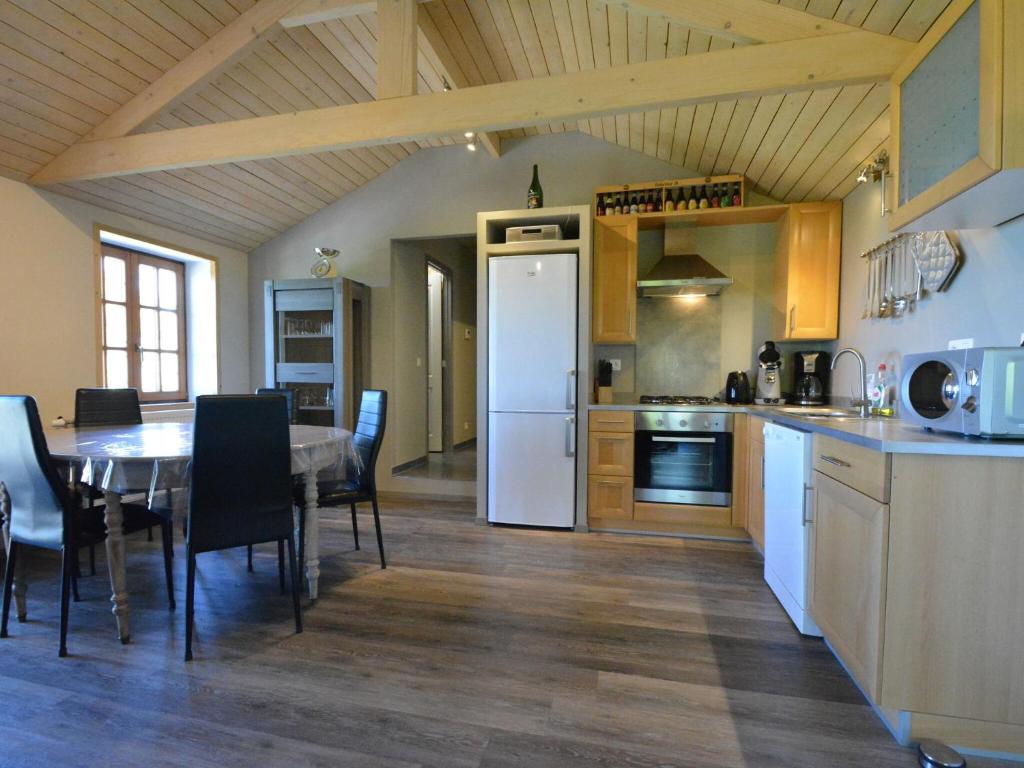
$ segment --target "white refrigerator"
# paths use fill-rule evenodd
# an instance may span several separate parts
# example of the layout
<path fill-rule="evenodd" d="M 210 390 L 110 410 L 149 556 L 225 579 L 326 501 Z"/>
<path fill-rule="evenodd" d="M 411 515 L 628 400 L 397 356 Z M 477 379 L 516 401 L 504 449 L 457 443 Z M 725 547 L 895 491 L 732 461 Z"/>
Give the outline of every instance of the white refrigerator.
<path fill-rule="evenodd" d="M 490 257 L 488 280 L 488 521 L 494 523 L 571 528 L 574 524 L 575 496 L 577 324 L 577 254 L 571 254 Z"/>
<path fill-rule="evenodd" d="M 799 631 L 804 635 L 821 636 L 821 632 L 811 616 L 808 589 L 808 571 L 810 551 L 813 544 L 813 500 L 812 496 L 813 448 L 812 434 L 774 424 L 766 424 L 763 429 L 765 450 L 764 480 L 765 484 L 764 511 L 765 579 Z"/>

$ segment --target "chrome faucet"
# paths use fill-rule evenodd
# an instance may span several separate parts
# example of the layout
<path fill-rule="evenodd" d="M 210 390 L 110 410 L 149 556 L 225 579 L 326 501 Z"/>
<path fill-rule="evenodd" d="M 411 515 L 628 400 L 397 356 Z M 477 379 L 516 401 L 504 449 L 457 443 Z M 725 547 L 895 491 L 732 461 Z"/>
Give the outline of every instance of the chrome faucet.
<path fill-rule="evenodd" d="M 872 415 L 867 393 L 866 372 L 866 362 L 864 356 L 857 350 L 853 348 L 844 348 L 835 354 L 830 365 L 830 370 L 834 371 L 841 356 L 845 354 L 849 354 L 854 356 L 858 362 L 859 370 L 861 396 L 859 401 L 852 404 L 859 406 L 860 418 L 868 418 Z"/>

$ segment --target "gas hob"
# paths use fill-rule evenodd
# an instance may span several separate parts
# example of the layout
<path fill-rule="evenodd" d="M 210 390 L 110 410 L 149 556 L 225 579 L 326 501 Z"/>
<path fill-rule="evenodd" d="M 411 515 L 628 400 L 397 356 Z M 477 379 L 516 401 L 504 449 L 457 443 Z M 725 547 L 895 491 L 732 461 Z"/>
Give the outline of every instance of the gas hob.
<path fill-rule="evenodd" d="M 701 396 L 675 395 L 644 395 L 639 398 L 639 403 L 645 405 L 672 405 L 695 406 L 705 406 L 718 404 L 722 402 L 716 398 Z"/>

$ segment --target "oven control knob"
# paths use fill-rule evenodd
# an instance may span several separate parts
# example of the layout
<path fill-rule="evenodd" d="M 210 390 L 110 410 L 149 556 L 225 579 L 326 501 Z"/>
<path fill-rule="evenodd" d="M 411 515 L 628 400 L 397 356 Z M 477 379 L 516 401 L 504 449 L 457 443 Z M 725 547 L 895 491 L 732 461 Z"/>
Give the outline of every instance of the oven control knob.
<path fill-rule="evenodd" d="M 709 419 L 705 419 L 704 426 L 706 430 L 710 430 L 712 426 L 711 420 Z"/>
<path fill-rule="evenodd" d="M 680 419 L 678 425 L 679 423 L 679 427 L 684 428 L 688 425 L 688 421 L 685 419 Z"/>
<path fill-rule="evenodd" d="M 977 409 L 977 405 L 975 396 L 969 396 L 962 405 L 961 408 L 969 413 L 974 413 Z"/>
<path fill-rule="evenodd" d="M 660 427 L 663 426 L 664 426 L 664 420 L 660 418 L 656 420 L 656 425 Z"/>
<path fill-rule="evenodd" d="M 978 371 L 974 368 L 969 368 L 965 373 L 965 383 L 971 387 L 975 387 L 978 385 L 980 378 Z"/>

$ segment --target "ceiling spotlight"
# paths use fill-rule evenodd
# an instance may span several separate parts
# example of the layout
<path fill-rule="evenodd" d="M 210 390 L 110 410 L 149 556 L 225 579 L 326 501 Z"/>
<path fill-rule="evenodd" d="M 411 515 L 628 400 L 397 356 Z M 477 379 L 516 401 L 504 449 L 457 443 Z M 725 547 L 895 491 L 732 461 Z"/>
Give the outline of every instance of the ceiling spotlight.
<path fill-rule="evenodd" d="M 468 131 L 464 133 L 465 138 L 472 140 L 474 138 L 475 134 L 475 133 L 471 131 Z"/>
<path fill-rule="evenodd" d="M 467 144 L 467 149 L 472 152 L 476 151 L 477 147 L 476 143 L 471 141 L 471 142 Z"/>
<path fill-rule="evenodd" d="M 870 166 L 865 166 L 860 172 L 856 179 L 857 183 L 867 183 L 869 179 L 868 177 Z"/>
<path fill-rule="evenodd" d="M 452 90 L 452 86 L 450 84 L 447 80 L 447 78 L 443 76 L 442 78 L 443 90 L 445 92 L 449 92 Z"/>

